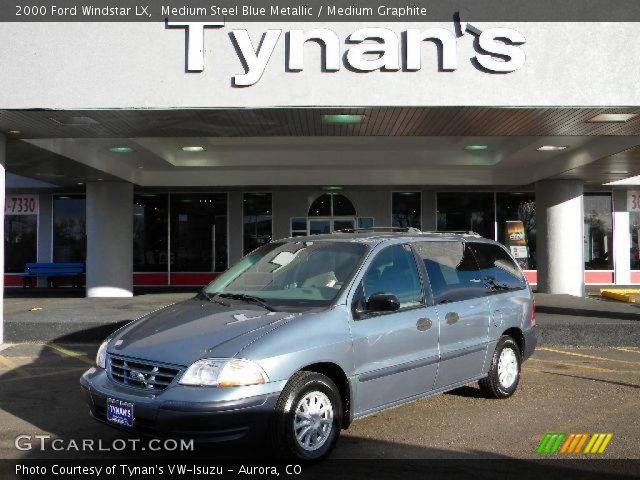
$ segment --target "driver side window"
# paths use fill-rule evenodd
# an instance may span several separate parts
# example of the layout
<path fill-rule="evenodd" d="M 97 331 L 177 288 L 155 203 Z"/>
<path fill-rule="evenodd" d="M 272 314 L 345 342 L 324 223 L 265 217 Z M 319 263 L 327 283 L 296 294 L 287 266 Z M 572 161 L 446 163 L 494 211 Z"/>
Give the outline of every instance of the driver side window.
<path fill-rule="evenodd" d="M 365 299 L 369 299 L 373 295 L 381 293 L 394 295 L 398 298 L 401 309 L 420 305 L 423 299 L 421 282 L 413 253 L 409 245 L 393 245 L 379 252 L 370 265 L 362 281 L 361 287 Z"/>

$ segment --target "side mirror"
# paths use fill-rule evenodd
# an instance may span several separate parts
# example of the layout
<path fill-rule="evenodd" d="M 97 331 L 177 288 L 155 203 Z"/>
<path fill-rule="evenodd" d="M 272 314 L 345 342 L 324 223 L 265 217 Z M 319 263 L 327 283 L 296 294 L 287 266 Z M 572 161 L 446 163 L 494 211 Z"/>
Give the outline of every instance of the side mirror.
<path fill-rule="evenodd" d="M 391 312 L 396 311 L 400 309 L 400 303 L 396 295 L 384 293 L 378 293 L 373 295 L 369 298 L 367 302 L 366 307 L 367 312 Z"/>

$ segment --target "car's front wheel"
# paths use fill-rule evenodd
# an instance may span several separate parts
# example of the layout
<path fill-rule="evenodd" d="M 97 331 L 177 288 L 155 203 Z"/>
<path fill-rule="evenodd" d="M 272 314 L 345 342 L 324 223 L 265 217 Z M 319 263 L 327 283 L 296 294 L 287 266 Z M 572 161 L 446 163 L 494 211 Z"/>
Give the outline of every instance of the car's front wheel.
<path fill-rule="evenodd" d="M 501 399 L 510 397 L 516 390 L 520 380 L 521 354 L 519 347 L 513 338 L 509 336 L 502 336 L 498 341 L 492 359 L 491 365 L 488 376 L 479 381 L 479 385 L 483 393 L 488 397 Z"/>
<path fill-rule="evenodd" d="M 332 380 L 326 376 L 315 372 L 302 371 L 295 374 L 286 385 L 276 405 L 274 422 L 272 430 L 274 442 L 273 446 L 278 456 L 282 458 L 291 458 L 301 461 L 314 461 L 319 460 L 327 456 L 335 444 L 339 436 L 342 423 L 342 404 L 339 391 Z"/>

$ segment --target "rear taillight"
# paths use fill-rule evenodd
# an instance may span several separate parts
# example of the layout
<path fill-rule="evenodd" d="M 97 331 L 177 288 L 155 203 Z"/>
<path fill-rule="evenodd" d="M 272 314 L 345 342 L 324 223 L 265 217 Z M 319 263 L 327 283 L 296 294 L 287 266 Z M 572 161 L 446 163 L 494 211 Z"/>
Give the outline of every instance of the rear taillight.
<path fill-rule="evenodd" d="M 536 324 L 536 306 L 535 301 L 533 301 L 532 306 L 531 322 L 531 326 L 535 326 Z"/>

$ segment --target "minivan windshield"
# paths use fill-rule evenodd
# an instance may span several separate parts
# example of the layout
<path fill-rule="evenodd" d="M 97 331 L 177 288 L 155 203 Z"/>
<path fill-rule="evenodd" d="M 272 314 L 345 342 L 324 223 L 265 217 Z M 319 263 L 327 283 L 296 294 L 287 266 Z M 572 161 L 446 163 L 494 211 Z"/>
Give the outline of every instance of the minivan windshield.
<path fill-rule="evenodd" d="M 348 281 L 366 254 L 367 247 L 359 243 L 343 241 L 293 241 L 289 242 L 274 242 L 261 247 L 246 256 L 206 287 L 203 291 L 208 297 L 232 298 L 243 300 L 251 300 L 255 303 L 262 301 L 264 306 L 317 307 L 329 305 Z"/>

